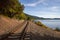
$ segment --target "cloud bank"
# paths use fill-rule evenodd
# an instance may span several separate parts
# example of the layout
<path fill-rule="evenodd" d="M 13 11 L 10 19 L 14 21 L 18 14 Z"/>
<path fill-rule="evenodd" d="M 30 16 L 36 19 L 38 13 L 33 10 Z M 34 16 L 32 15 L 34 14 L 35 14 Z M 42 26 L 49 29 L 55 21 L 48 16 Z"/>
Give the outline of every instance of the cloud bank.
<path fill-rule="evenodd" d="M 39 0 L 36 2 L 28 4 L 30 3 L 26 4 L 23 5 L 28 6 L 34 7 L 41 3 L 48 5 L 47 4 L 43 2 L 47 0 Z"/>

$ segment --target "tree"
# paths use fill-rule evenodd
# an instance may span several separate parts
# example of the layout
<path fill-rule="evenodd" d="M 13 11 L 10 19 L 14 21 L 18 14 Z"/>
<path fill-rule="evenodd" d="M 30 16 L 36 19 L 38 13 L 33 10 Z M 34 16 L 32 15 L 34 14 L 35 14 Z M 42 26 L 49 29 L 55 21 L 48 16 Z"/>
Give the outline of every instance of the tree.
<path fill-rule="evenodd" d="M 15 15 L 16 18 L 20 20 L 23 20 L 21 19 L 26 20 L 27 18 L 27 16 L 23 13 Z"/>
<path fill-rule="evenodd" d="M 0 14 L 6 15 L 10 17 L 13 17 L 15 14 L 22 13 L 24 9 L 24 6 L 20 4 L 22 3 L 18 2 L 18 0 L 0 0 Z"/>
<path fill-rule="evenodd" d="M 56 27 L 55 31 L 60 31 L 60 28 Z"/>

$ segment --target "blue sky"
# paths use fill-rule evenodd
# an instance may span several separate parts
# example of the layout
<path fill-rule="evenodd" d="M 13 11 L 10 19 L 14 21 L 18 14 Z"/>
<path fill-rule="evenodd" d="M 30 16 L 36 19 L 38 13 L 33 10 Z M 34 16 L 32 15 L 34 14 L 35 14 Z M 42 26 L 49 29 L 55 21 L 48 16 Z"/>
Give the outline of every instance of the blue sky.
<path fill-rule="evenodd" d="M 25 7 L 24 12 L 28 14 L 37 16 L 47 18 L 60 18 L 60 0 L 20 0 L 21 3 L 24 4 Z"/>

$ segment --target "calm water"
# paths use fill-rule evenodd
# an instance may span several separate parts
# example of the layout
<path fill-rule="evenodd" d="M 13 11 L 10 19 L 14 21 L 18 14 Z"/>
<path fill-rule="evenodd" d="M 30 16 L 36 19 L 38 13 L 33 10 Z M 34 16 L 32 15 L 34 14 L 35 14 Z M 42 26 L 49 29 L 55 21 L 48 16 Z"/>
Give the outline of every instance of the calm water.
<path fill-rule="evenodd" d="M 40 21 L 47 26 L 54 29 L 57 27 L 59 27 L 60 29 L 60 20 L 38 20 Z"/>

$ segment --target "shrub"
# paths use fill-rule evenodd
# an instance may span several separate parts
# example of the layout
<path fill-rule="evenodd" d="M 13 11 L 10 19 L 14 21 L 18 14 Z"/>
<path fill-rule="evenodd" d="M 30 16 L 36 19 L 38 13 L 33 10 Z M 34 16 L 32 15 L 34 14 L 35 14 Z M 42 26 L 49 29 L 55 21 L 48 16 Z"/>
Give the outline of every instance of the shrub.
<path fill-rule="evenodd" d="M 36 24 L 44 28 L 49 28 L 47 27 L 39 21 L 34 23 L 36 23 Z"/>
<path fill-rule="evenodd" d="M 56 27 L 55 31 L 60 31 L 60 28 Z"/>

